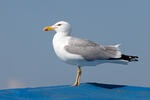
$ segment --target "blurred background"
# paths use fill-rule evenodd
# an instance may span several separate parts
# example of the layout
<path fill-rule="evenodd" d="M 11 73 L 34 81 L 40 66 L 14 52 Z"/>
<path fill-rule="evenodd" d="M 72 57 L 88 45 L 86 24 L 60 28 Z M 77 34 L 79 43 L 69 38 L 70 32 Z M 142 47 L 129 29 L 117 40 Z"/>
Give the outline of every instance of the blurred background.
<path fill-rule="evenodd" d="M 1 0 L 0 3 L 0 89 L 14 88 L 33 87 L 45 86 L 60 85 L 71 85 L 74 83 L 76 75 L 77 68 L 78 67 L 66 64 L 57 58 L 53 49 L 52 44 L 52 40 L 55 33 L 54 31 L 46 32 L 42 31 L 43 27 L 54 24 L 58 21 L 63 20 L 69 22 L 72 26 L 72 35 L 77 37 L 86 38 L 96 42 L 100 44 L 105 45 L 121 44 L 120 48 L 123 53 L 131 55 L 137 55 L 140 57 L 139 62 L 133 62 L 128 65 L 106 64 L 99 65 L 95 67 L 86 67 L 82 68 L 83 71 L 81 79 L 81 83 L 92 82 L 111 84 L 117 84 L 150 87 L 150 68 L 149 63 L 150 53 L 149 55 L 150 47 L 149 45 L 150 41 L 150 5 L 149 7 L 150 1 L 148 0 Z"/>

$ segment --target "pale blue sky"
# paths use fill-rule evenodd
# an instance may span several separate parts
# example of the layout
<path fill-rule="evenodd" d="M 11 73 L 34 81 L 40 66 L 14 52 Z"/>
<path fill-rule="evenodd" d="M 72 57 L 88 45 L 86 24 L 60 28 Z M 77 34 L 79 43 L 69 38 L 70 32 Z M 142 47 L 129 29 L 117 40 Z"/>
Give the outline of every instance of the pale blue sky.
<path fill-rule="evenodd" d="M 96 67 L 86 67 L 82 69 L 83 71 L 81 79 L 81 82 L 93 82 L 113 84 L 133 85 L 140 86 L 146 86 L 150 87 L 150 68 L 149 63 L 150 53 L 149 55 L 150 47 L 149 45 L 150 41 L 150 5 L 149 7 L 150 1 L 148 0 L 1 0 L 0 3 L 0 89 L 18 87 L 34 87 L 41 86 L 62 85 L 67 84 L 71 85 L 74 83 L 76 75 L 77 66 L 73 66 L 66 64 L 57 58 L 53 49 L 52 44 L 52 39 L 55 32 L 46 32 L 42 31 L 43 27 L 50 25 L 62 20 L 67 21 L 72 25 L 73 32 L 72 33 L 73 36 L 85 38 L 92 40 L 103 45 L 116 44 L 120 43 L 122 52 L 130 55 L 137 55 L 140 57 L 139 62 L 131 63 L 129 65 L 103 64 Z"/>

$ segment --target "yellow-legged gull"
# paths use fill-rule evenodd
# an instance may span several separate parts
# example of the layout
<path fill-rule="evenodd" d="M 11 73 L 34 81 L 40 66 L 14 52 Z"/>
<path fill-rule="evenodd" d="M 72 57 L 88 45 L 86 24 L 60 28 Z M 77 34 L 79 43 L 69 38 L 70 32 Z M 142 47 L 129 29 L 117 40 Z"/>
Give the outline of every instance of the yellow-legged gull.
<path fill-rule="evenodd" d="M 76 80 L 74 84 L 74 86 L 79 86 L 80 82 L 81 71 L 81 67 L 86 66 L 95 66 L 102 63 L 113 63 L 126 64 L 129 62 L 134 61 L 138 61 L 138 57 L 136 56 L 131 56 L 125 55 L 121 53 L 118 47 L 120 45 L 114 45 L 106 46 L 100 45 L 91 41 L 90 40 L 73 37 L 71 35 L 71 30 L 72 32 L 71 26 L 68 22 L 62 21 L 61 21 L 51 26 L 48 26 L 43 29 L 44 31 L 48 31 L 55 30 L 56 32 L 55 36 L 53 38 L 53 47 L 57 56 L 66 63 L 78 66 L 78 70 Z"/>

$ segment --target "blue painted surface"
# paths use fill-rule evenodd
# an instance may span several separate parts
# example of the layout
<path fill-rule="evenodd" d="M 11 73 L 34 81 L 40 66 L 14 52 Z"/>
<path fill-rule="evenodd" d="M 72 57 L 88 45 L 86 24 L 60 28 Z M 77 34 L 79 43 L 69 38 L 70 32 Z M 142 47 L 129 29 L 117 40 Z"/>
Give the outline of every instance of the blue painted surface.
<path fill-rule="evenodd" d="M 40 87 L 34 88 L 13 89 L 4 90 L 0 90 L 0 100 L 150 100 L 150 88 L 143 87 L 139 87 L 120 85 L 101 84 L 97 83 L 83 83 L 78 87 L 74 87 L 69 85 L 61 86 Z"/>

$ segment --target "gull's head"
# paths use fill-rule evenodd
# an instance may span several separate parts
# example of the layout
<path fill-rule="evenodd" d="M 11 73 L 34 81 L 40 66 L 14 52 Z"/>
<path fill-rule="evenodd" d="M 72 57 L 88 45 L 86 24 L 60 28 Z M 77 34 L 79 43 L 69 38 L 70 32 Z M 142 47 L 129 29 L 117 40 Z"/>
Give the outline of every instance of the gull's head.
<path fill-rule="evenodd" d="M 49 31 L 54 30 L 58 33 L 61 33 L 59 32 L 64 33 L 70 34 L 71 32 L 71 26 L 68 22 L 62 21 L 60 21 L 55 24 L 51 26 L 48 26 L 43 29 L 45 31 Z"/>

